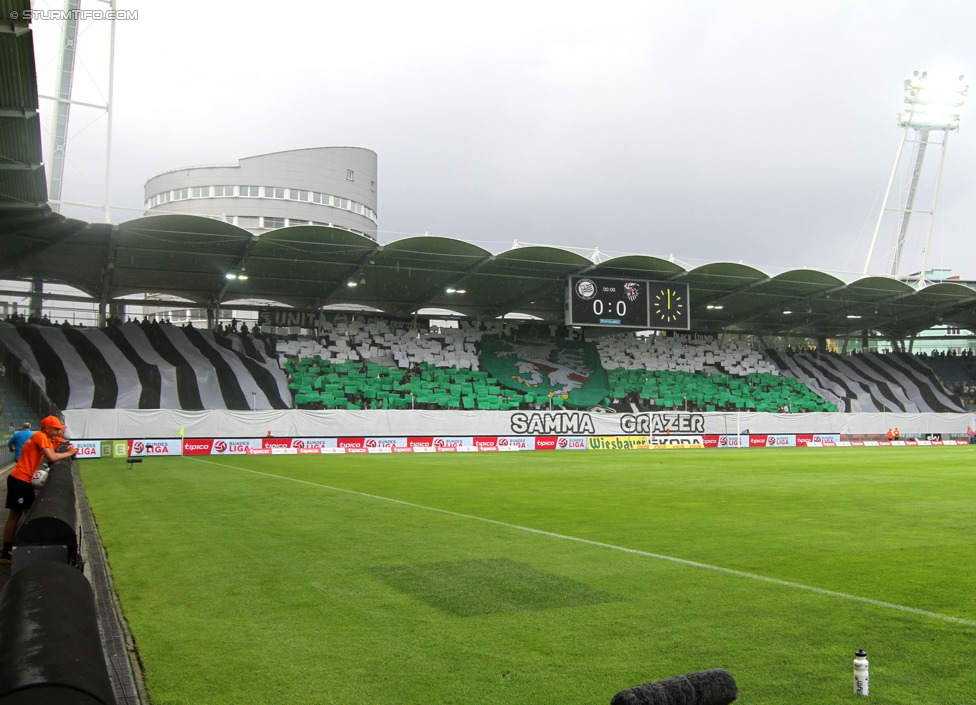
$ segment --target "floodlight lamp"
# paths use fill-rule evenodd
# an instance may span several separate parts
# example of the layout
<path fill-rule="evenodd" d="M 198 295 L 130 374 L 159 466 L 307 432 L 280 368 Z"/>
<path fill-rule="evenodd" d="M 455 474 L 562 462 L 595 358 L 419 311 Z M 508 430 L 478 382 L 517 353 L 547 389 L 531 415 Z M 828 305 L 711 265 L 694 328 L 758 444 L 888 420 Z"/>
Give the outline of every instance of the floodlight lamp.
<path fill-rule="evenodd" d="M 229 280 L 233 280 L 237 278 L 237 275 L 234 273 L 225 273 L 225 278 Z"/>
<path fill-rule="evenodd" d="M 245 274 L 238 274 L 237 277 L 238 281 L 244 281 L 248 279 L 248 276 Z"/>
<path fill-rule="evenodd" d="M 968 95 L 968 86 L 964 81 L 963 74 L 954 79 L 941 76 L 929 76 L 926 72 L 915 73 L 914 78 L 904 81 L 904 102 L 909 106 L 899 114 L 898 122 L 900 126 L 921 129 L 951 130 L 958 129 L 962 110 Z"/>
<path fill-rule="evenodd" d="M 347 287 L 353 288 L 357 286 L 358 284 L 359 283 L 353 280 L 349 280 L 347 283 Z"/>
<path fill-rule="evenodd" d="M 783 310 L 783 315 L 790 315 L 793 313 L 792 310 Z"/>
<path fill-rule="evenodd" d="M 456 293 L 457 290 L 456 289 L 452 287 L 450 287 L 446 288 L 446 294 L 452 294 Z"/>
<path fill-rule="evenodd" d="M 909 110 L 899 114 L 898 122 L 900 127 L 912 127 L 917 129 L 938 130 L 954 130 L 959 128 L 961 116 L 960 114 L 949 114 L 937 112 L 925 112 L 913 110 Z"/>
<path fill-rule="evenodd" d="M 845 317 L 848 319 L 860 319 L 861 317 L 860 315 L 850 314 L 849 314 Z"/>

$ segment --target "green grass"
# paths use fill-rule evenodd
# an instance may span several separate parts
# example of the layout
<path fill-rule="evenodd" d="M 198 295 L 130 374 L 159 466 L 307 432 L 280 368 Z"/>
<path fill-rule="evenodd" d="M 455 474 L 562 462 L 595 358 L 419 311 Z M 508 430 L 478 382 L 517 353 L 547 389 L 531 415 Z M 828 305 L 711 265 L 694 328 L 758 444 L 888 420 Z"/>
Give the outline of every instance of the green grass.
<path fill-rule="evenodd" d="M 134 468 L 109 460 L 82 462 L 82 475 L 155 705 L 242 703 L 456 703 L 597 705 L 632 685 L 707 668 L 724 667 L 734 675 L 744 704 L 818 705 L 851 701 L 853 652 L 864 647 L 870 659 L 873 703 L 971 703 L 976 686 L 976 481 L 972 448 L 897 448 L 470 454 L 153 458 Z"/>

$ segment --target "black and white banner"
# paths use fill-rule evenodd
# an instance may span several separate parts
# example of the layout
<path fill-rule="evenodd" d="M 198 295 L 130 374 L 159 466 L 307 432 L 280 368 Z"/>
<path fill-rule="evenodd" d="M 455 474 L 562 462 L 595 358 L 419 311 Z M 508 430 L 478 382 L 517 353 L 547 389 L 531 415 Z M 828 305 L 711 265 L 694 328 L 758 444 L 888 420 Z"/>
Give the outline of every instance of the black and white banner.
<path fill-rule="evenodd" d="M 230 339 L 204 331 L 164 324 L 127 324 L 104 329 L 0 323 L 0 340 L 8 351 L 19 360 L 21 369 L 40 387 L 57 407 L 64 410 L 84 409 L 281 410 L 291 408 L 292 402 L 285 376 L 273 355 L 265 354 L 263 342 L 248 336 L 235 335 Z"/>

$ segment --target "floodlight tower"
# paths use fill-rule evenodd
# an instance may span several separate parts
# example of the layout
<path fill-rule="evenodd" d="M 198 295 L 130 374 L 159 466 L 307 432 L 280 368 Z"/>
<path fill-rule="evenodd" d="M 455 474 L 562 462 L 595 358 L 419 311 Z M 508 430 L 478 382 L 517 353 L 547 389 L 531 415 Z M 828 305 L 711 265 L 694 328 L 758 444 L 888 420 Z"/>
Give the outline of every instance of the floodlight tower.
<path fill-rule="evenodd" d="M 912 215 L 917 212 L 928 214 L 930 218 L 929 229 L 917 286 L 924 286 L 928 255 L 935 223 L 935 214 L 946 156 L 949 132 L 959 128 L 962 108 L 968 93 L 968 85 L 964 83 L 964 76 L 948 80 L 931 76 L 926 72 L 914 71 L 913 77 L 904 81 L 904 100 L 906 107 L 898 114 L 898 123 L 904 130 L 862 274 L 867 274 L 884 215 L 889 210 L 898 213 L 897 236 L 889 258 L 888 275 L 897 276 Z M 930 144 L 941 146 L 941 155 L 930 209 L 924 210 L 916 209 L 915 202 L 925 154 Z M 914 153 L 904 200 L 895 207 L 888 207 L 892 186 L 907 142 L 914 144 Z M 941 135 L 941 142 L 933 139 Z"/>
<path fill-rule="evenodd" d="M 48 190 L 49 204 L 53 211 L 60 212 L 63 203 L 62 198 L 65 164 L 69 139 L 68 130 L 71 105 L 76 105 L 105 111 L 107 116 L 106 133 L 104 188 L 104 201 L 101 206 L 105 223 L 111 222 L 110 198 L 110 176 L 113 109 L 115 31 L 117 13 L 115 0 L 95 0 L 110 7 L 108 13 L 102 10 L 90 11 L 81 11 L 81 0 L 65 0 L 65 8 L 61 14 L 63 21 L 60 59 L 55 97 L 39 94 L 39 98 L 55 101 L 52 131 L 53 144 L 48 172 L 49 179 Z M 75 67 L 78 50 L 79 24 L 86 12 L 104 13 L 110 20 L 108 67 L 108 96 L 104 104 L 93 104 L 73 99 Z M 89 204 L 72 204 L 86 206 Z"/>
<path fill-rule="evenodd" d="M 54 123 L 53 153 L 49 170 L 49 197 L 53 211 L 60 213 L 64 170 L 65 153 L 76 55 L 75 50 L 78 34 L 80 0 L 66 0 L 60 63 Z"/>

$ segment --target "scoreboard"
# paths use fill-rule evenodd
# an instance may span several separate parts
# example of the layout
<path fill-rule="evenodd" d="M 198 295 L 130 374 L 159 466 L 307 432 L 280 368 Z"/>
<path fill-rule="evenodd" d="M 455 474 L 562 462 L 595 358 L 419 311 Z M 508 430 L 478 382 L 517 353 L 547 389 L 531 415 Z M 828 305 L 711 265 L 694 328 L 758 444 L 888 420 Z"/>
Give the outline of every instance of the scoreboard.
<path fill-rule="evenodd" d="M 566 299 L 566 325 L 587 326 L 606 326 L 628 328 L 669 330 L 688 330 L 690 326 L 690 305 L 688 284 L 680 283 L 617 278 L 601 278 L 574 275 L 569 278 Z"/>

